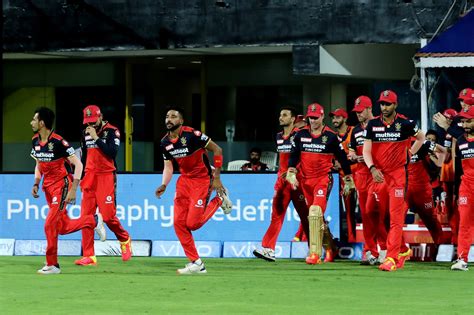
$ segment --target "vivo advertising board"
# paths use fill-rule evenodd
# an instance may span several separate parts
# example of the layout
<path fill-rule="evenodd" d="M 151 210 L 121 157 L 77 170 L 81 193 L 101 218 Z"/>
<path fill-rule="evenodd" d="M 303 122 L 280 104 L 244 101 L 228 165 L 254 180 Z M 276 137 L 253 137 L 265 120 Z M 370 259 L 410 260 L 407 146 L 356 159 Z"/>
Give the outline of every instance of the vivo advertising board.
<path fill-rule="evenodd" d="M 277 174 L 222 174 L 221 179 L 230 192 L 230 197 L 234 204 L 232 213 L 226 216 L 220 208 L 204 227 L 194 232 L 195 240 L 204 241 L 260 241 L 269 225 L 271 214 L 273 189 Z M 117 193 L 117 216 L 134 240 L 177 240 L 173 227 L 173 201 L 177 174 L 175 174 L 167 190 L 160 200 L 154 196 L 155 188 L 161 184 L 161 174 L 119 174 L 118 178 Z M 44 194 L 40 191 L 40 198 L 36 199 L 31 196 L 33 174 L 1 174 L 0 179 L 0 238 L 23 240 L 41 240 L 45 239 L 43 226 L 48 210 Z M 336 175 L 325 214 L 334 237 L 339 237 L 338 179 Z M 278 240 L 283 241 L 290 241 L 299 227 L 299 218 L 291 202 Z M 70 218 L 80 217 L 80 205 L 81 195 L 78 190 L 78 204 L 67 206 Z M 63 239 L 81 239 L 80 231 L 72 234 L 59 237 Z M 113 233 L 108 231 L 108 239 L 115 239 Z"/>

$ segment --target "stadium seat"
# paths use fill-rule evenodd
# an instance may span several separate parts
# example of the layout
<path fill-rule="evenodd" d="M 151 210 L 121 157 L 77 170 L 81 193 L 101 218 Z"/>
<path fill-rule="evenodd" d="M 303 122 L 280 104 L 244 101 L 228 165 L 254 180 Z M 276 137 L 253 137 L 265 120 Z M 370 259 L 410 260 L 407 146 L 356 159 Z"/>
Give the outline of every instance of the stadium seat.
<path fill-rule="evenodd" d="M 250 162 L 246 160 L 235 160 L 233 161 L 228 162 L 227 167 L 227 171 L 240 171 L 243 164 L 248 163 Z"/>
<path fill-rule="evenodd" d="M 278 153 L 270 151 L 263 151 L 261 155 L 260 161 L 263 163 L 267 164 L 270 169 L 271 170 L 275 170 L 277 165 L 278 155 Z"/>

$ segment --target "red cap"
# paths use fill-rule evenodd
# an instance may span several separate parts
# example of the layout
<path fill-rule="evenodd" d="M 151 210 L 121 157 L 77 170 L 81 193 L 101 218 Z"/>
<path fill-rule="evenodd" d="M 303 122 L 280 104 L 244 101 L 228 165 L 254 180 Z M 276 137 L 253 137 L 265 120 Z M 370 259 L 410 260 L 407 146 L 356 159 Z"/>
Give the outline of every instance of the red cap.
<path fill-rule="evenodd" d="M 397 103 L 397 94 L 394 92 L 390 90 L 384 90 L 386 91 L 382 91 L 378 100 L 378 104 L 379 103 L 383 102 L 392 104 L 393 103 Z"/>
<path fill-rule="evenodd" d="M 308 105 L 306 117 L 314 117 L 318 118 L 324 115 L 324 111 L 323 107 L 319 104 L 315 103 Z"/>
<path fill-rule="evenodd" d="M 458 117 L 470 119 L 474 118 L 474 106 L 472 106 L 466 111 L 462 110 L 458 115 Z"/>
<path fill-rule="evenodd" d="M 474 90 L 470 88 L 466 88 L 462 90 L 461 90 L 459 94 L 458 100 L 462 100 L 465 103 L 469 105 L 474 105 Z"/>
<path fill-rule="evenodd" d="M 370 98 L 364 95 L 360 95 L 355 101 L 355 104 L 353 110 L 351 111 L 357 112 L 361 112 L 365 109 L 368 108 L 372 108 L 372 102 Z"/>
<path fill-rule="evenodd" d="M 348 113 L 346 112 L 347 111 L 341 108 L 339 108 L 337 109 L 332 112 L 331 111 L 329 115 L 330 117 L 337 116 L 341 116 L 347 119 L 348 117 Z"/>
<path fill-rule="evenodd" d="M 304 120 L 304 115 L 297 115 L 295 119 L 294 123 L 296 123 L 300 122 Z"/>
<path fill-rule="evenodd" d="M 88 105 L 83 111 L 83 124 L 93 123 L 97 122 L 98 118 L 101 116 L 101 112 L 99 107 L 95 105 Z"/>
<path fill-rule="evenodd" d="M 453 109 L 446 109 L 443 113 L 444 116 L 449 119 L 452 119 L 458 115 L 458 113 Z"/>

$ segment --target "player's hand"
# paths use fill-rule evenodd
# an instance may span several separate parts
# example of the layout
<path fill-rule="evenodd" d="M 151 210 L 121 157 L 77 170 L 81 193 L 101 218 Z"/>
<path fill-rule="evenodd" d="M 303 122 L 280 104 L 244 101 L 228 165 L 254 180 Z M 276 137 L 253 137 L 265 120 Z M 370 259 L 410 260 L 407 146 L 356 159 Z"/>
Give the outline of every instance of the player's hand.
<path fill-rule="evenodd" d="M 347 155 L 348 160 L 352 161 L 356 161 L 357 160 L 357 156 L 355 152 L 351 150 Z"/>
<path fill-rule="evenodd" d="M 291 186 L 293 190 L 296 190 L 299 185 L 299 183 L 296 177 L 296 172 L 297 172 L 296 168 L 292 167 L 290 167 L 287 172 L 285 177 L 287 182 L 290 183 Z"/>
<path fill-rule="evenodd" d="M 348 175 L 344 177 L 344 185 L 343 194 L 344 196 L 348 196 L 355 188 L 355 185 L 353 179 L 351 175 Z"/>
<path fill-rule="evenodd" d="M 31 192 L 33 197 L 35 198 L 39 198 L 39 193 L 38 195 L 39 187 L 38 185 L 33 185 L 32 190 Z"/>
<path fill-rule="evenodd" d="M 76 200 L 76 190 L 74 189 L 70 189 L 72 190 L 69 190 L 67 195 L 65 199 L 65 203 L 68 204 L 75 204 Z"/>
<path fill-rule="evenodd" d="M 91 126 L 87 126 L 85 132 L 91 136 L 94 140 L 97 140 L 98 138 L 97 133 L 95 127 Z"/>
<path fill-rule="evenodd" d="M 382 173 L 375 167 L 374 166 L 371 170 L 371 173 L 375 182 L 378 183 L 383 183 L 384 181 L 384 177 Z"/>
<path fill-rule="evenodd" d="M 161 185 L 156 189 L 155 194 L 158 199 L 160 199 L 162 195 L 165 191 L 166 189 L 166 185 L 163 184 Z"/>
<path fill-rule="evenodd" d="M 445 130 L 446 130 L 449 128 L 449 124 L 446 117 L 441 113 L 439 112 L 433 116 L 433 121 L 439 126 Z"/>
<path fill-rule="evenodd" d="M 361 155 L 357 156 L 357 159 L 356 159 L 358 163 L 363 163 L 364 162 L 364 158 L 363 155 Z"/>

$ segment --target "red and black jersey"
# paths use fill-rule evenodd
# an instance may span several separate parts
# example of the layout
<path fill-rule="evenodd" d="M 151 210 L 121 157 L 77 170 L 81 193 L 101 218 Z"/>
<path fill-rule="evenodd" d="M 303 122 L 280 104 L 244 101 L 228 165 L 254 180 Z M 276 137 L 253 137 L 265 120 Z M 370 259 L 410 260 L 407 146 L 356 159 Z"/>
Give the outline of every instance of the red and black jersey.
<path fill-rule="evenodd" d="M 38 133 L 32 139 L 32 145 L 31 156 L 38 162 L 39 170 L 43 178 L 43 187 L 47 187 L 61 180 L 66 176 L 71 173 L 71 169 L 70 164 L 67 158 L 75 154 L 74 148 L 70 146 L 68 142 L 59 135 L 52 131 L 46 142 L 41 142 Z"/>
<path fill-rule="evenodd" d="M 120 144 L 120 133 L 117 127 L 114 126 L 107 122 L 103 122 L 105 123 L 97 133 L 98 139 L 94 140 L 89 134 L 86 134 L 85 129 L 82 133 L 81 145 L 82 155 L 82 160 L 84 167 L 84 172 L 103 173 L 116 172 L 116 165 L 115 158 L 118 152 Z"/>
<path fill-rule="evenodd" d="M 361 125 L 363 124 L 358 124 L 353 128 L 348 146 L 350 150 L 354 151 L 359 156 L 363 155 L 363 147 L 365 139 L 365 128 Z M 359 163 L 356 163 L 356 172 L 364 172 L 368 173 L 370 171 L 364 161 Z"/>
<path fill-rule="evenodd" d="M 263 163 L 259 161 L 257 164 L 247 163 L 243 164 L 241 168 L 242 171 L 262 172 L 266 171 L 269 169 L 267 164 Z"/>
<path fill-rule="evenodd" d="M 301 171 L 303 178 L 313 178 L 323 176 L 329 173 L 333 165 L 333 159 L 336 158 L 340 163 L 345 174 L 351 174 L 350 166 L 345 152 L 342 145 L 339 141 L 336 133 L 326 126 L 324 126 L 321 134 L 317 135 L 312 134 L 308 126 L 297 131 L 293 139 L 291 155 L 289 162 L 289 167 L 296 167 L 299 161 L 299 167 Z"/>
<path fill-rule="evenodd" d="M 179 167 L 180 173 L 185 176 L 192 177 L 205 177 L 210 176 L 212 172 L 208 155 L 207 154 L 206 147 L 211 140 L 208 136 L 201 132 L 190 127 L 182 126 L 178 138 L 170 139 L 168 134 L 163 137 L 160 144 L 162 151 L 164 160 L 175 160 Z"/>
<path fill-rule="evenodd" d="M 456 157 L 461 160 L 462 170 L 463 174 L 462 179 L 467 179 L 474 182 L 474 139 L 469 139 L 465 136 L 467 135 L 463 135 L 457 139 L 456 150 Z"/>
<path fill-rule="evenodd" d="M 408 185 L 425 185 L 431 182 L 429 171 L 429 155 L 434 153 L 437 144 L 428 140 L 425 140 L 423 144 L 420 148 L 417 153 L 411 156 L 410 162 L 408 165 Z"/>
<path fill-rule="evenodd" d="M 293 139 L 295 134 L 298 129 L 296 128 L 290 132 L 290 135 L 286 136 L 284 135 L 283 131 L 276 134 L 276 149 L 279 154 L 279 164 L 278 175 L 284 174 L 287 170 L 291 152 L 292 144 Z"/>
<path fill-rule="evenodd" d="M 384 121 L 382 116 L 377 117 L 369 121 L 365 131 L 365 140 L 372 140 L 372 157 L 375 166 L 383 171 L 387 172 L 407 165 L 408 161 L 408 150 L 410 142 L 410 138 L 418 133 L 419 130 L 415 122 L 397 113 L 394 120 L 389 124 Z"/>

